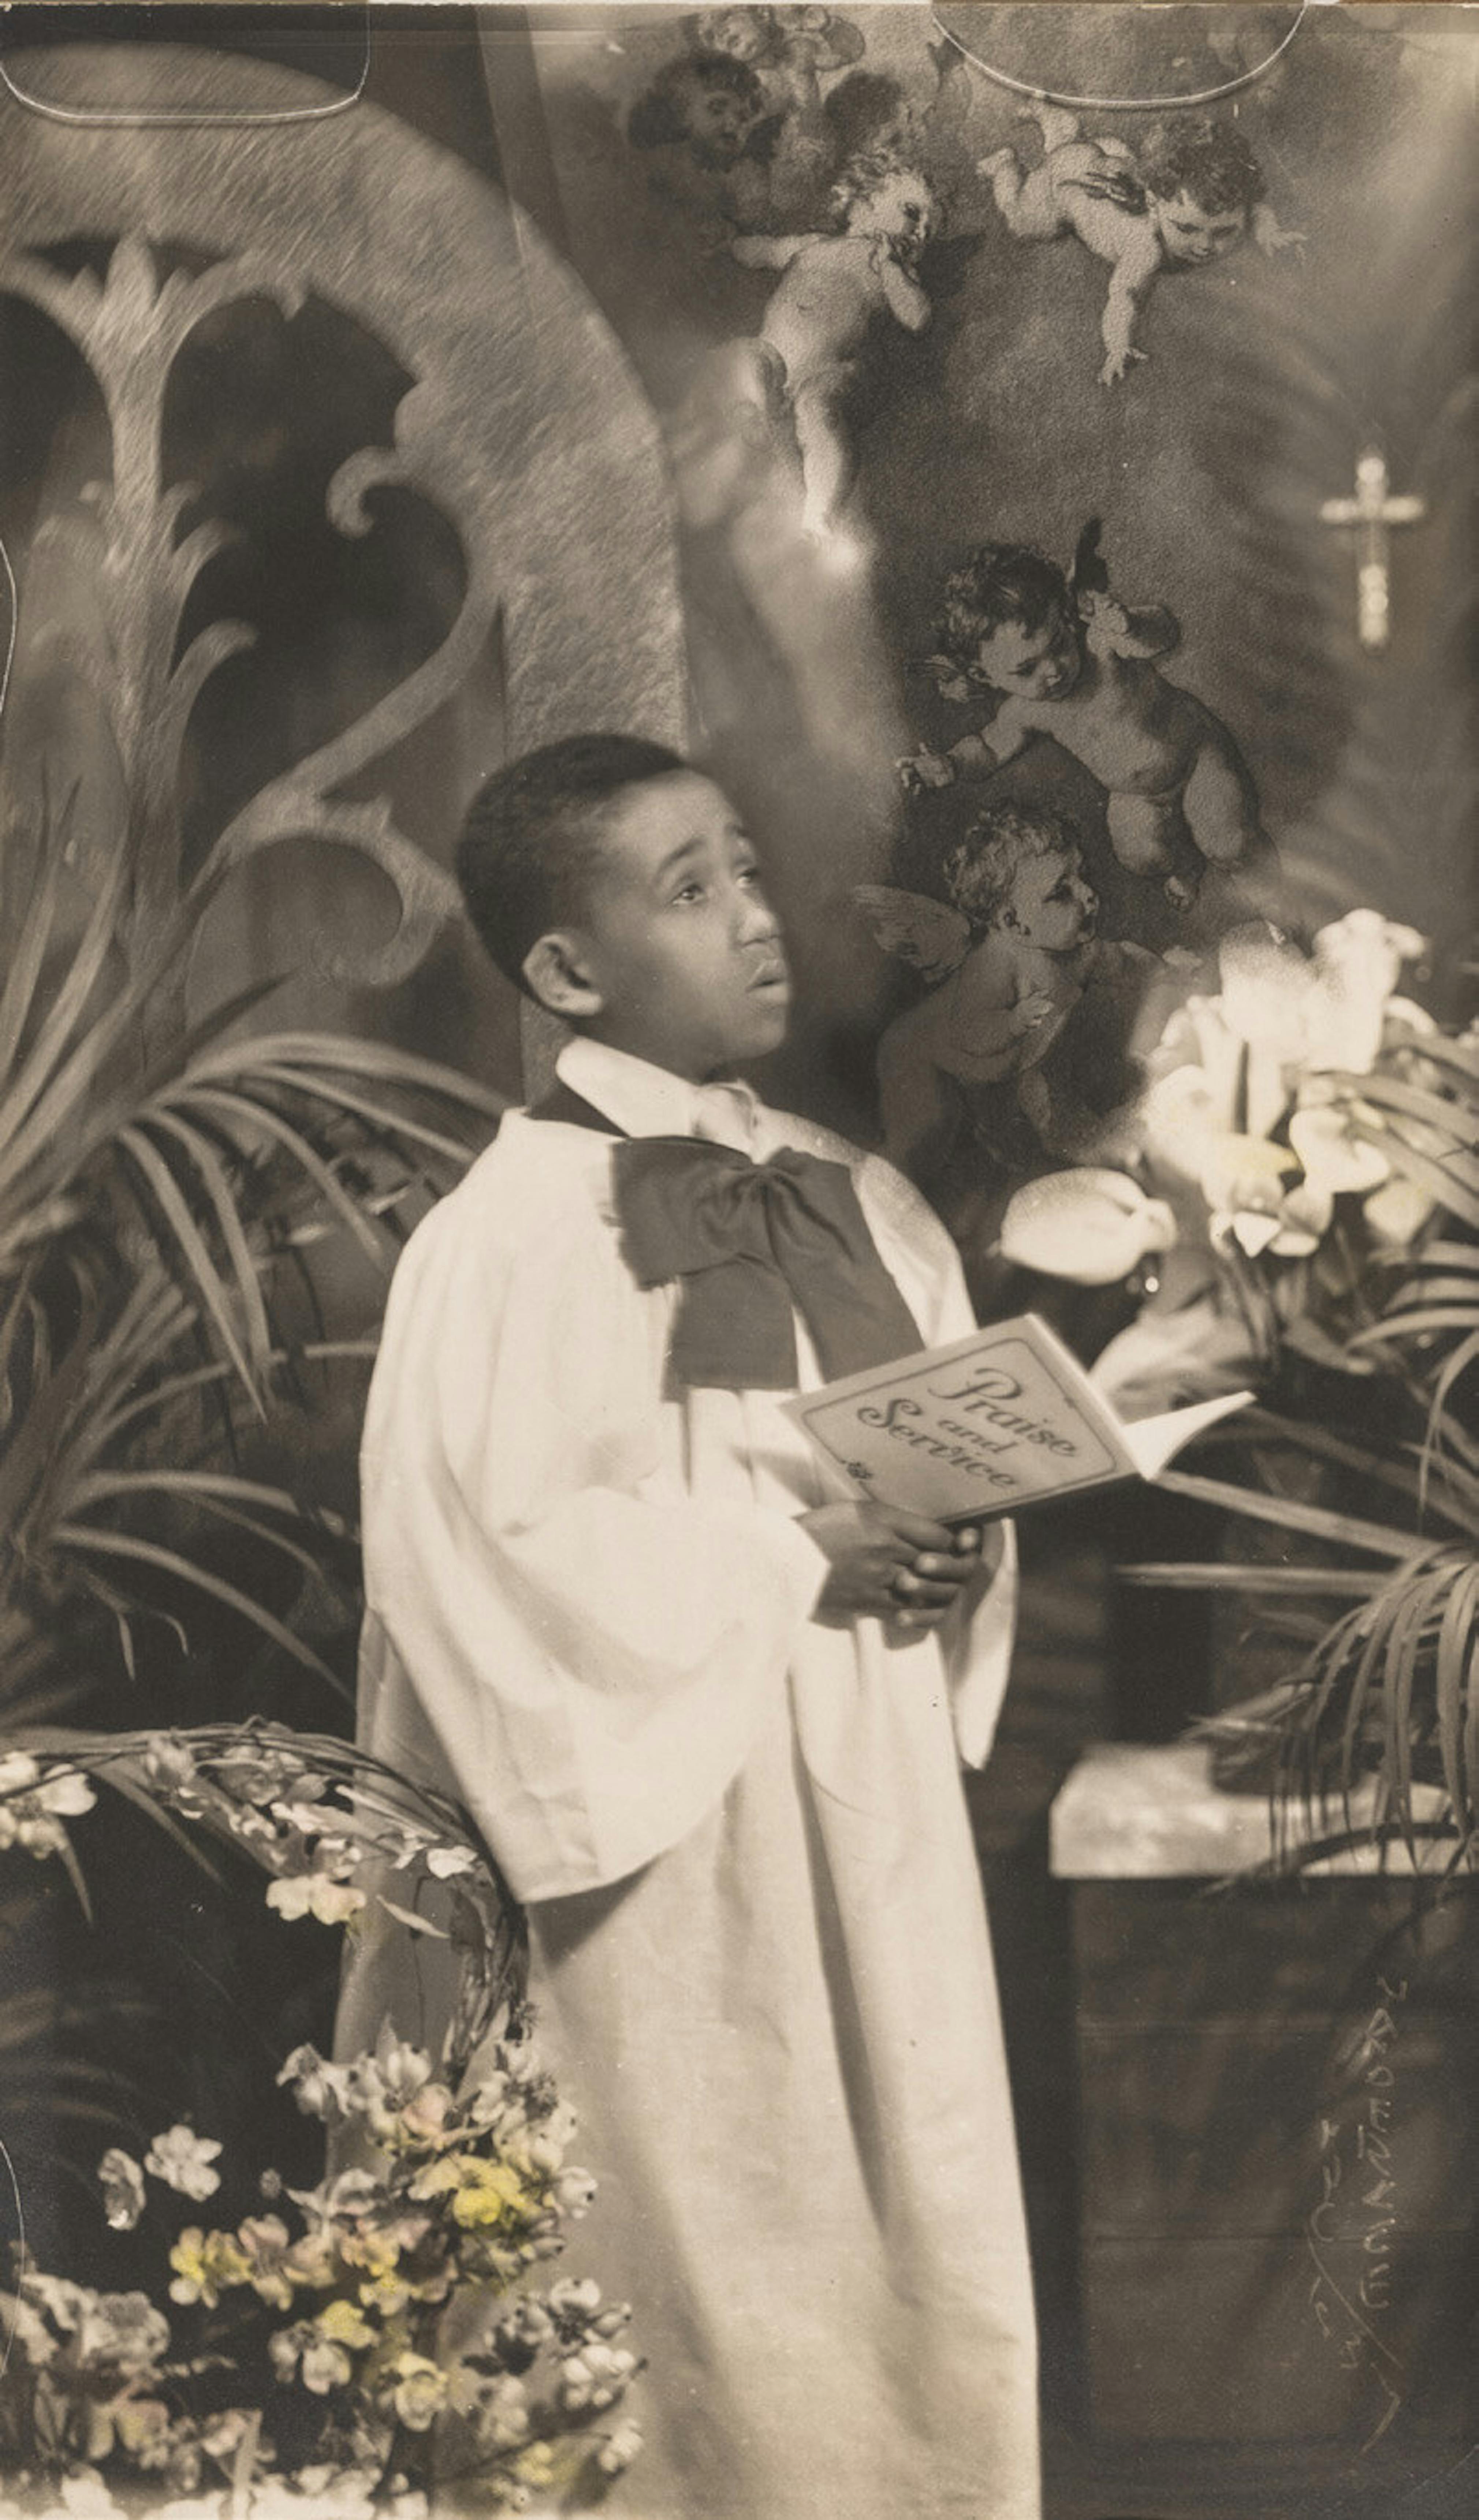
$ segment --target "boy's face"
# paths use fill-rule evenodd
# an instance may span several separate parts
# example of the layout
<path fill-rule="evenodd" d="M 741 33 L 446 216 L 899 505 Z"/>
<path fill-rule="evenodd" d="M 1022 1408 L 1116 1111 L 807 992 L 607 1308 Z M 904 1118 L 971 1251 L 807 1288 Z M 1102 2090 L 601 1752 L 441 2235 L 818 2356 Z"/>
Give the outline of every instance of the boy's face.
<path fill-rule="evenodd" d="M 1211 212 L 1202 205 L 1185 188 L 1170 200 L 1153 203 L 1155 224 L 1167 253 L 1178 262 L 1200 265 L 1221 257 L 1242 241 L 1247 229 L 1247 212 L 1239 206 Z"/>
<path fill-rule="evenodd" d="M 1067 953 L 1092 939 L 1098 916 L 1098 895 L 1085 878 L 1078 850 L 1052 850 L 1028 859 L 1018 871 L 1008 906 L 1015 915 L 1015 932 L 1020 940 L 1051 954 Z"/>
<path fill-rule="evenodd" d="M 1079 681 L 1082 665 L 1079 626 L 1066 610 L 1059 610 L 1038 628 L 1030 630 L 1019 620 L 1005 621 L 979 641 L 969 671 L 971 678 L 1003 693 L 1031 700 L 1063 698 Z"/>
<path fill-rule="evenodd" d="M 732 804 L 708 778 L 685 770 L 635 785 L 614 799 L 605 820 L 578 934 L 586 968 L 601 1004 L 585 1024 L 594 1036 L 697 1081 L 775 1049 L 784 1037 L 790 998 L 789 974 L 776 918 L 761 888 L 755 853 Z"/>

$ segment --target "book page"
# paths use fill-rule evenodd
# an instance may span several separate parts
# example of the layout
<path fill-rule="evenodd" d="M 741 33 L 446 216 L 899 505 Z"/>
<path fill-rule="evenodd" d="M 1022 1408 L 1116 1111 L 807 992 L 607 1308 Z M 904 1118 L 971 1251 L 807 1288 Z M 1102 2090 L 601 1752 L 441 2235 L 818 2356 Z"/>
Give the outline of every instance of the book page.
<path fill-rule="evenodd" d="M 1255 1394 L 1245 1390 L 1182 1407 L 1128 1424 L 1122 1423 L 1121 1434 L 1141 1477 L 1153 1480 L 1194 1436 L 1231 1414 L 1250 1404 Z"/>

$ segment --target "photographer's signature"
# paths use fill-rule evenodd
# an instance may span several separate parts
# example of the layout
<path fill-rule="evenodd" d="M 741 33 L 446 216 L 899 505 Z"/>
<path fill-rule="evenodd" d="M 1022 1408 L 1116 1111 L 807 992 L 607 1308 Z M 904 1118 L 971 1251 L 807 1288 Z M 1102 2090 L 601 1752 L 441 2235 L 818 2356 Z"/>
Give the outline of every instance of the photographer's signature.
<path fill-rule="evenodd" d="M 1340 2054 L 1340 2062 L 1354 2086 L 1341 2115 L 1319 2119 L 1321 2196 L 1306 2222 L 1305 2236 L 1315 2272 L 1309 2298 L 1317 2324 L 1346 2371 L 1367 2373 L 1379 2398 L 1378 2418 L 1360 2450 L 1364 2456 L 1388 2429 L 1404 2403 L 1404 2366 L 1380 2330 L 1392 2307 L 1393 2254 L 1402 2199 L 1393 2140 L 1398 2117 L 1398 2048 L 1409 1981 L 1378 1977 L 1379 2000 Z"/>

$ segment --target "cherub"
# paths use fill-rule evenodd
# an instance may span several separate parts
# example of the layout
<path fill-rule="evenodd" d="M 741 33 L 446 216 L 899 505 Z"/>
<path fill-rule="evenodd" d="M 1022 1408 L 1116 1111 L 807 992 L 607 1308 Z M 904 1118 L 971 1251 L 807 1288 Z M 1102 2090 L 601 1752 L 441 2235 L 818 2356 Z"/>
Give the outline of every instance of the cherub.
<path fill-rule="evenodd" d="M 1099 381 L 1108 386 L 1122 380 L 1129 362 L 1148 355 L 1133 344 L 1139 310 L 1161 270 L 1197 267 L 1223 257 L 1251 236 L 1266 254 L 1304 244 L 1301 233 L 1283 230 L 1264 197 L 1265 180 L 1251 150 L 1236 127 L 1205 118 L 1174 123 L 1154 133 L 1140 158 L 1120 138 L 1086 138 L 1077 113 L 1042 102 L 1024 110 L 1020 117 L 1040 123 L 1045 154 L 1043 164 L 1026 174 L 1009 147 L 980 158 L 977 171 L 989 177 L 996 203 L 1012 234 L 1025 240 L 1048 240 L 1071 232 L 1112 268 L 1100 328 L 1105 355 Z"/>
<path fill-rule="evenodd" d="M 839 164 L 871 153 L 917 160 L 923 150 L 926 117 L 895 74 L 869 68 L 852 70 L 829 90 L 823 109 Z"/>
<path fill-rule="evenodd" d="M 1183 911 L 1193 901 L 1207 863 L 1254 875 L 1274 862 L 1251 777 L 1229 731 L 1197 698 L 1164 679 L 1154 661 L 1174 651 L 1182 633 L 1174 615 L 1162 607 L 1131 611 L 1109 594 L 1095 518 L 1080 537 L 1071 579 L 1051 560 L 1023 545 L 983 544 L 946 581 L 936 631 L 942 652 L 930 660 L 945 698 L 962 702 L 984 691 L 1004 695 L 986 731 L 966 735 L 943 755 L 924 749 L 900 764 L 906 788 L 944 787 L 959 774 L 987 774 L 1014 756 L 1035 733 L 1051 737 L 1107 790 L 1107 830 L 1118 862 L 1132 875 L 1160 878 L 1168 901 Z"/>
<path fill-rule="evenodd" d="M 1044 1064 L 1090 988 L 1118 988 L 1156 968 L 1156 958 L 1136 947 L 1101 943 L 1097 937 L 1098 896 L 1085 875 L 1077 832 L 1065 817 L 1006 804 L 985 810 L 947 856 L 943 870 L 948 901 L 878 885 L 857 886 L 853 896 L 884 949 L 910 964 L 931 984 L 928 996 L 890 1022 L 878 1046 L 877 1068 L 885 1148 L 892 1160 L 921 1183 L 938 1179 L 983 1088 L 1007 1088 L 1041 1146 L 1052 1151 L 1077 1155 L 1096 1146 L 1104 1126 L 1062 1076 L 1049 1076 Z"/>
<path fill-rule="evenodd" d="M 856 477 L 857 464 L 846 408 L 860 380 L 866 337 L 876 315 L 885 313 L 912 334 L 921 331 L 929 319 L 930 302 L 916 274 L 921 253 L 939 221 L 939 203 L 926 178 L 916 169 L 883 156 L 855 158 L 832 190 L 841 232 L 779 236 L 738 236 L 729 250 L 747 267 L 777 269 L 784 274 L 767 306 L 757 338 L 730 345 L 726 361 L 737 371 L 737 401 L 777 420 L 788 417 L 800 455 L 803 484 L 802 529 L 819 539 L 832 527 Z"/>
<path fill-rule="evenodd" d="M 822 76 L 854 65 L 866 51 L 866 38 L 854 22 L 822 7 L 748 5 L 706 9 L 680 21 L 681 31 L 696 51 L 724 55 L 748 68 L 758 82 L 769 132 L 769 217 L 781 221 L 813 216 L 840 161 L 823 107 Z"/>
<path fill-rule="evenodd" d="M 661 185 L 694 207 L 741 224 L 764 218 L 770 204 L 770 165 L 782 120 L 768 106 L 760 78 L 750 64 L 721 50 L 698 50 L 673 57 L 658 71 L 627 115 L 627 136 L 634 148 L 655 153 Z"/>
<path fill-rule="evenodd" d="M 855 65 L 867 51 L 865 34 L 853 22 L 820 6 L 763 5 L 763 0 L 751 0 L 751 5 L 709 8 L 681 20 L 679 28 L 694 49 L 725 53 L 751 66 L 760 80 L 768 110 L 788 112 L 809 120 L 821 108 L 821 76 Z"/>

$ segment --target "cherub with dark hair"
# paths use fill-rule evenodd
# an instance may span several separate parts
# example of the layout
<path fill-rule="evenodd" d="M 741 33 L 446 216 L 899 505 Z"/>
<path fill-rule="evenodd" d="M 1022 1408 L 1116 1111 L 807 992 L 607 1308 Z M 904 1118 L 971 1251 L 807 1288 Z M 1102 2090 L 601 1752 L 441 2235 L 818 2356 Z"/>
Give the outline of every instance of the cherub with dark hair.
<path fill-rule="evenodd" d="M 991 543 L 975 548 L 946 581 L 936 627 L 941 652 L 930 660 L 944 698 L 957 702 L 995 691 L 1002 698 L 986 729 L 964 737 L 943 755 L 924 749 L 900 765 L 908 788 L 946 787 L 958 774 L 987 774 L 1019 752 L 1034 734 L 1050 736 L 1106 789 L 1108 833 L 1118 861 L 1131 874 L 1159 878 L 1173 907 L 1189 908 L 1208 863 L 1252 875 L 1265 873 L 1273 860 L 1251 777 L 1229 731 L 1198 698 L 1163 678 L 1157 662 L 1180 643 L 1180 625 L 1165 607 L 1130 610 L 1110 594 L 1095 518 L 1081 535 L 1071 578 L 1053 562 L 1026 546 Z"/>
<path fill-rule="evenodd" d="M 769 216 L 781 223 L 813 217 L 840 159 L 824 108 L 822 81 L 825 75 L 845 69 L 863 58 L 867 40 L 854 22 L 824 7 L 768 5 L 754 0 L 752 5 L 706 8 L 680 20 L 680 29 L 695 52 L 726 55 L 751 71 L 758 83 L 767 133 Z"/>
<path fill-rule="evenodd" d="M 754 340 L 732 344 L 726 358 L 738 364 L 737 400 L 776 418 L 788 417 L 800 455 L 803 480 L 803 530 L 819 538 L 832 528 L 852 487 L 858 466 L 846 410 L 860 378 L 866 339 L 875 317 L 885 314 L 911 334 L 922 331 L 931 306 L 917 275 L 921 254 L 940 218 L 939 203 L 926 178 L 917 169 L 882 155 L 853 159 L 832 191 L 837 233 L 737 236 L 729 248 L 739 262 L 783 273 Z"/>
<path fill-rule="evenodd" d="M 627 135 L 634 148 L 654 153 L 664 188 L 741 224 L 765 216 L 769 203 L 769 167 L 782 120 L 770 107 L 755 68 L 727 50 L 701 49 L 672 57 L 656 73 L 628 114 Z"/>
<path fill-rule="evenodd" d="M 1025 172 L 1012 149 L 1001 148 L 980 158 L 977 171 L 989 178 L 996 203 L 1012 234 L 1024 240 L 1047 241 L 1071 232 L 1112 269 L 1100 327 L 1105 355 L 1099 382 L 1109 385 L 1122 380 L 1129 363 L 1148 355 L 1134 343 L 1136 317 L 1161 271 L 1199 267 L 1225 256 L 1251 237 L 1267 254 L 1304 243 L 1300 233 L 1283 230 L 1265 199 L 1265 176 L 1237 127 L 1199 116 L 1158 127 L 1139 156 L 1119 137 L 1088 138 L 1077 113 L 1044 102 L 1024 109 L 1020 118 L 1039 122 L 1046 157 L 1036 170 Z"/>
<path fill-rule="evenodd" d="M 1097 936 L 1098 897 L 1085 874 L 1078 832 L 1067 817 L 1004 803 L 985 810 L 945 857 L 945 900 L 878 885 L 858 886 L 853 897 L 882 946 L 924 975 L 930 993 L 889 1024 L 879 1044 L 877 1069 L 885 1148 L 892 1160 L 927 1188 L 950 1155 L 967 1109 L 983 1088 L 1005 1088 L 1044 1148 L 1080 1156 L 1091 1148 L 1099 1122 L 1061 1075 L 1052 1076 L 1044 1065 L 1090 987 L 1120 989 L 1156 968 L 1156 959 L 1134 946 L 1101 943 Z"/>

